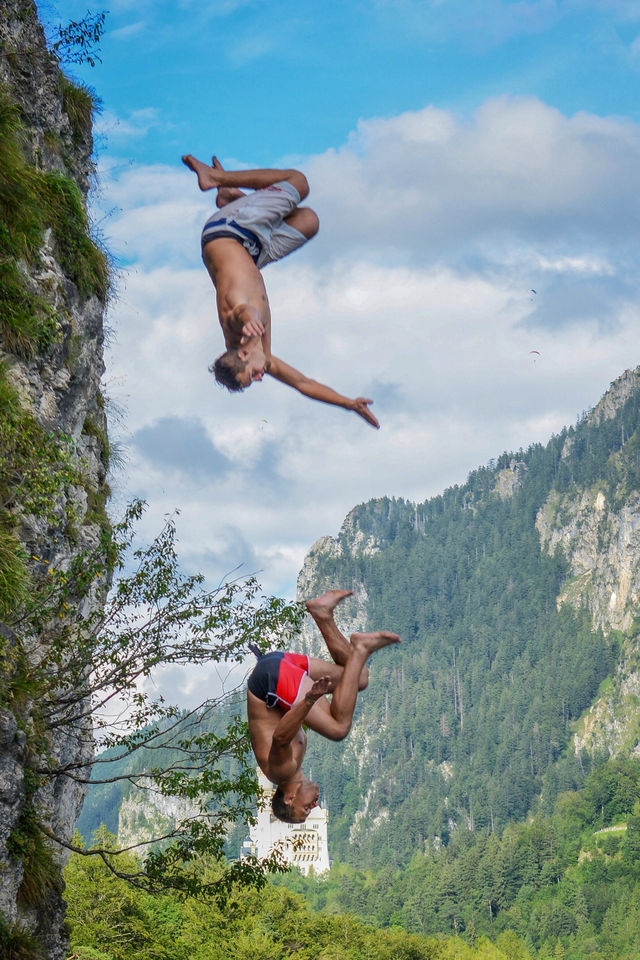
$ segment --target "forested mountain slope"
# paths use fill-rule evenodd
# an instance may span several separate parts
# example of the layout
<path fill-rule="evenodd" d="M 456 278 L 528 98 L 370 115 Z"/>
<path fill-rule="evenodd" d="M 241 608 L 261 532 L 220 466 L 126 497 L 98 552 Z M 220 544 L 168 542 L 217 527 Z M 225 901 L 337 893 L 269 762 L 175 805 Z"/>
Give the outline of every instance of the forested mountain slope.
<path fill-rule="evenodd" d="M 638 735 L 634 706 L 638 681 L 636 612 L 639 585 L 640 497 L 640 371 L 624 373 L 590 414 L 552 439 L 472 472 L 466 484 L 420 504 L 385 498 L 360 505 L 350 512 L 337 538 L 323 538 L 310 550 L 298 582 L 299 596 L 310 596 L 331 586 L 352 587 L 356 594 L 339 609 L 345 629 L 387 627 L 401 633 L 403 646 L 378 653 L 349 740 L 338 745 L 311 738 L 306 771 L 319 780 L 330 814 L 332 856 L 362 864 L 405 863 L 412 854 L 447 842 L 453 830 L 497 830 L 540 806 L 549 811 L 559 791 L 580 786 L 591 766 L 610 752 L 637 751 Z M 307 648 L 320 653 L 317 637 L 308 629 Z"/>

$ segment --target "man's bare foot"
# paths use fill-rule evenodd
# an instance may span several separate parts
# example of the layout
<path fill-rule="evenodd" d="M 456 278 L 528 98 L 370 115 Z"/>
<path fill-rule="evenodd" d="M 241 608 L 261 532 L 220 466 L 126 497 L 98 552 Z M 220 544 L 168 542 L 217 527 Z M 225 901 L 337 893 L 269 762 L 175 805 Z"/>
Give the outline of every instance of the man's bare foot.
<path fill-rule="evenodd" d="M 237 188 L 231 187 L 218 187 L 218 190 L 216 200 L 216 206 L 220 208 L 245 195 L 243 191 Z M 224 169 L 215 154 L 212 158 L 212 166 L 214 170 L 222 170 Z"/>
<path fill-rule="evenodd" d="M 371 633 L 356 633 L 351 635 L 350 640 L 353 648 L 358 651 L 364 650 L 368 656 L 376 650 L 380 649 L 388 645 L 396 644 L 401 642 L 399 635 L 384 630 Z"/>
<path fill-rule="evenodd" d="M 336 590 L 328 590 L 326 593 L 319 597 L 308 600 L 305 604 L 307 610 L 312 617 L 316 620 L 330 619 L 337 604 L 347 597 L 353 594 L 353 590 Z"/>
<path fill-rule="evenodd" d="M 214 168 L 209 166 L 198 160 L 193 155 L 182 155 L 182 162 L 194 172 L 197 174 L 199 188 L 204 191 L 220 186 L 216 178 Z"/>

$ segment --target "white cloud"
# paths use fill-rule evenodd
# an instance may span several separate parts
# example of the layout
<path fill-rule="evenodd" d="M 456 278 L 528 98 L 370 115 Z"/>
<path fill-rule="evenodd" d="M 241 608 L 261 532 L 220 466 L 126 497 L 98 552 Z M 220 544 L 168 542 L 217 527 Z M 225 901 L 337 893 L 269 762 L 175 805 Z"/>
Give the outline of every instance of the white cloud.
<path fill-rule="evenodd" d="M 107 137 L 111 141 L 117 142 L 132 138 L 140 138 L 146 135 L 150 129 L 159 125 L 163 122 L 159 116 L 159 111 L 155 108 L 150 107 L 142 109 L 131 111 L 127 117 L 120 117 L 111 111 L 107 110 L 98 115 L 94 127 L 94 131 L 97 136 Z"/>
<path fill-rule="evenodd" d="M 636 241 L 640 184 L 640 131 L 637 125 L 623 119 L 598 117 L 584 113 L 569 118 L 534 98 L 499 98 L 487 100 L 468 121 L 431 107 L 395 118 L 362 121 L 346 147 L 310 159 L 308 166 L 313 202 L 320 213 L 322 228 L 317 251 L 330 257 L 339 235 L 344 246 L 366 250 L 369 256 L 410 258 L 415 262 L 473 255 L 498 260 L 514 245 L 564 245 L 574 251 L 577 240 L 595 249 L 607 243 L 619 248 Z"/>

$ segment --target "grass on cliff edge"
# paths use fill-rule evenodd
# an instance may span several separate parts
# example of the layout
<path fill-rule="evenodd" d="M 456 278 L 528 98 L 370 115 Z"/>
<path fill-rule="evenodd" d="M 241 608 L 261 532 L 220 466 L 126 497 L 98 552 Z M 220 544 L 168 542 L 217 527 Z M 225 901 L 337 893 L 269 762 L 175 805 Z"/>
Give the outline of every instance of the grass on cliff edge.
<path fill-rule="evenodd" d="M 5 350 L 27 360 L 46 353 L 62 335 L 61 319 L 52 302 L 44 297 L 29 274 L 42 264 L 41 252 L 45 242 L 67 276 L 74 282 L 80 296 L 106 298 L 109 281 L 107 257 L 91 240 L 83 196 L 74 182 L 58 173 L 40 171 L 28 163 L 22 151 L 23 128 L 18 108 L 0 87 L 0 339 Z M 0 366 L 0 617 L 15 609 L 25 599 L 29 585 L 25 554 L 15 534 L 15 510 L 42 515 L 50 512 L 64 483 L 77 481 L 66 439 L 43 431 L 29 410 L 25 409 Z M 74 140 L 89 132 L 94 101 L 86 88 L 76 87 L 63 76 L 62 86 L 63 106 L 70 119 Z M 65 300 L 65 291 L 49 291 L 59 304 Z"/>
<path fill-rule="evenodd" d="M 46 431 L 23 405 L 7 374 L 5 365 L 0 362 L 0 618 L 8 616 L 25 599 L 29 585 L 29 579 L 26 568 L 26 554 L 15 536 L 16 512 L 21 512 L 45 519 L 51 527 L 61 523 L 58 507 L 60 494 L 68 484 L 82 484 L 82 478 L 71 440 L 63 434 Z"/>
<path fill-rule="evenodd" d="M 97 296 L 105 300 L 109 281 L 107 258 L 91 239 L 82 194 L 74 182 L 58 173 L 37 170 L 25 161 L 20 144 L 22 130 L 18 109 L 0 91 L 0 291 L 0 330 L 7 349 L 26 359 L 45 352 L 60 335 L 60 326 L 54 310 L 36 291 L 25 268 L 38 266 L 48 230 L 53 253 L 65 273 L 75 284 L 81 297 Z M 68 89 L 65 98 L 73 115 L 70 119 L 74 130 L 90 118 L 86 92 L 79 90 L 80 96 L 71 99 Z"/>

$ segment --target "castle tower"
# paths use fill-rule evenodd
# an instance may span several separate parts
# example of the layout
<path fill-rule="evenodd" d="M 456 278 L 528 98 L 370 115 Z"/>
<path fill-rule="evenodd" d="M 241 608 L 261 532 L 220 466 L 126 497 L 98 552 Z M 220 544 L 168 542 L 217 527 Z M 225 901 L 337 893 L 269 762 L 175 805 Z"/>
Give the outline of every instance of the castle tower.
<path fill-rule="evenodd" d="M 274 816 L 271 810 L 270 801 L 275 791 L 270 781 L 258 770 L 259 783 L 266 797 L 267 802 L 257 813 L 257 823 L 250 828 L 250 835 L 242 845 L 241 857 L 252 854 L 260 858 L 267 856 L 277 843 L 281 842 L 284 858 L 306 875 L 313 869 L 314 873 L 321 874 L 329 870 L 330 865 L 327 834 L 328 826 L 328 811 L 318 806 L 313 809 L 303 824 L 291 824 L 283 823 Z"/>

